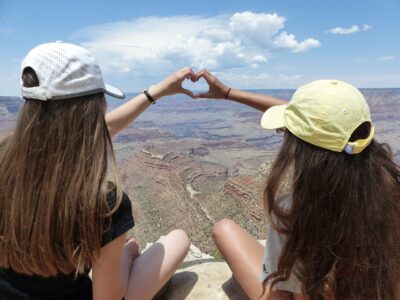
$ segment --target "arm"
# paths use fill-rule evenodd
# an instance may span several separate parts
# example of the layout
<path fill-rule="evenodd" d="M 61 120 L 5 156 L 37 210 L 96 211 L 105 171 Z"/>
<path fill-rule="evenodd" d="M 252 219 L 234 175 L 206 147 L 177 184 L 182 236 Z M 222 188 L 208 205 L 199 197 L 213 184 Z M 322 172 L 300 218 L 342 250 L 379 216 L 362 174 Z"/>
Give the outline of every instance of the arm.
<path fill-rule="evenodd" d="M 262 94 L 254 93 L 228 87 L 218 80 L 216 77 L 206 70 L 202 70 L 196 74 L 196 80 L 202 77 L 205 79 L 209 86 L 209 91 L 206 93 L 197 94 L 195 98 L 202 98 L 225 99 L 233 101 L 244 104 L 264 112 L 265 111 L 272 106 L 278 105 L 287 104 L 287 101 L 270 96 Z"/>
<path fill-rule="evenodd" d="M 127 235 L 126 232 L 108 244 L 101 248 L 100 255 L 92 265 L 92 280 L 93 300 L 111 300 L 122 299 L 125 293 L 122 287 L 121 270 L 121 263 L 123 248 Z"/>
<path fill-rule="evenodd" d="M 119 132 L 126 127 L 151 105 L 145 94 L 141 93 L 129 101 L 106 114 L 106 121 L 111 137 L 115 136 Z M 184 68 L 167 77 L 167 78 L 155 85 L 150 87 L 148 91 L 151 96 L 156 100 L 160 99 L 162 97 L 178 93 L 183 93 L 194 98 L 192 92 L 182 87 L 182 82 L 187 78 L 194 80 L 195 75 L 190 68 Z"/>

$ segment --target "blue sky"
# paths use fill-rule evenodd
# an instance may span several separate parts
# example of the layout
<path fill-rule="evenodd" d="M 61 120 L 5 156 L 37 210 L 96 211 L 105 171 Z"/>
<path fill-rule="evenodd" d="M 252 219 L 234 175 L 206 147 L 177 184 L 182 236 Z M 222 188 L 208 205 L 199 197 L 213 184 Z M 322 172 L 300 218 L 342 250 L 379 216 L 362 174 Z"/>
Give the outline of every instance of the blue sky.
<path fill-rule="evenodd" d="M 128 92 L 143 90 L 177 69 L 190 65 L 196 71 L 205 66 L 230 86 L 241 88 L 295 88 L 309 81 L 322 78 L 335 78 L 348 81 L 359 87 L 400 87 L 400 0 L 347 0 L 325 1 L 316 0 L 246 1 L 237 0 L 167 1 L 156 0 L 148 1 L 56 1 L 0 0 L 0 95 L 19 95 L 19 63 L 31 48 L 42 43 L 59 40 L 80 44 L 93 52 L 101 65 L 106 81 Z M 193 89 L 200 89 L 197 84 Z"/>

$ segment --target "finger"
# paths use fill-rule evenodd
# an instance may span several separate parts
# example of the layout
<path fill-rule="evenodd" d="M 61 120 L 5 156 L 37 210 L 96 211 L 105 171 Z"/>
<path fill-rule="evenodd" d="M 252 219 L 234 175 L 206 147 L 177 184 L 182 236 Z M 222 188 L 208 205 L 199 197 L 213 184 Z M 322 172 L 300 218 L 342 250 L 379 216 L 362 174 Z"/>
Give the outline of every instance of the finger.
<path fill-rule="evenodd" d="M 195 98 L 211 98 L 211 94 L 208 92 L 204 93 L 199 93 L 195 94 Z"/>
<path fill-rule="evenodd" d="M 191 72 L 187 75 L 186 74 L 186 79 L 190 80 L 189 79 L 193 82 L 196 82 L 197 78 L 196 80 L 196 75 L 193 71 Z"/>
<path fill-rule="evenodd" d="M 193 69 L 192 71 L 191 67 L 187 67 L 183 68 L 177 72 L 178 74 L 183 75 L 183 74 L 186 75 L 190 75 L 188 74 L 193 73 L 194 75 Z"/>
<path fill-rule="evenodd" d="M 181 81 L 181 82 L 186 79 L 190 79 L 192 75 L 193 74 L 194 74 L 190 67 L 187 67 L 175 72 L 175 78 L 177 81 Z"/>
<path fill-rule="evenodd" d="M 196 74 L 193 72 L 192 72 L 189 77 L 190 77 L 190 78 L 192 82 L 196 82 L 197 81 Z"/>
<path fill-rule="evenodd" d="M 196 82 L 197 81 L 196 76 L 196 75 L 191 69 L 191 72 L 187 75 L 187 79 L 189 79 L 193 82 Z"/>
<path fill-rule="evenodd" d="M 177 71 L 177 73 L 185 72 L 186 71 L 192 68 L 189 66 L 187 67 L 185 67 Z"/>
<path fill-rule="evenodd" d="M 206 71 L 206 69 L 203 69 L 201 70 L 195 74 L 197 79 L 198 79 L 204 76 L 204 74 Z"/>
<path fill-rule="evenodd" d="M 195 95 L 189 90 L 182 88 L 180 91 L 180 92 L 189 96 L 192 98 L 195 98 Z"/>
<path fill-rule="evenodd" d="M 204 69 L 203 69 L 196 74 L 196 78 L 197 80 L 202 77 L 203 78 L 205 79 L 208 84 L 210 84 L 214 83 L 216 79 L 211 73 Z"/>

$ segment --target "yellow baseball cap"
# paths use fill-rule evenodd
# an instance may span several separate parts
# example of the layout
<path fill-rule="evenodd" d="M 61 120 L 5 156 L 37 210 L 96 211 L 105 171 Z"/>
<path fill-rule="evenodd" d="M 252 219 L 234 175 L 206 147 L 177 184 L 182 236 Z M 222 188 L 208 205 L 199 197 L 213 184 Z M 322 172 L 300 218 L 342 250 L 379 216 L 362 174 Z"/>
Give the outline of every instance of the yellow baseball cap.
<path fill-rule="evenodd" d="M 366 139 L 362 139 L 352 142 L 348 141 L 354 131 L 364 122 L 368 122 L 372 123 L 368 105 L 364 97 L 359 90 L 350 84 L 339 80 L 318 80 L 300 87 L 294 94 L 290 102 L 286 105 L 273 106 L 266 111 L 261 120 L 261 126 L 267 129 L 287 128 L 292 134 L 309 143 L 322 148 L 337 152 L 344 151 L 349 154 L 355 154 L 359 153 L 369 145 L 374 135 L 374 127 L 371 126 L 370 134 Z"/>

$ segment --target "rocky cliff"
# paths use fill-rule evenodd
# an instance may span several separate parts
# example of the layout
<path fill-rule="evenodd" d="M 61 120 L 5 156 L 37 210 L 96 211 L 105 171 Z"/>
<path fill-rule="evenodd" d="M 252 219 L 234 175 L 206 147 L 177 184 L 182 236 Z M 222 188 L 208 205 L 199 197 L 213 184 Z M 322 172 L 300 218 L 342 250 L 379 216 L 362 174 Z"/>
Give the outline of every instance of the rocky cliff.
<path fill-rule="evenodd" d="M 138 149 L 124 150 L 119 153 L 122 177 L 127 191 L 137 209 L 137 225 L 132 233 L 143 243 L 151 242 L 175 228 L 182 228 L 187 232 L 191 239 L 203 252 L 213 254 L 216 250 L 211 239 L 211 228 L 213 224 L 223 218 L 231 218 L 241 225 L 258 238 L 263 238 L 265 233 L 265 221 L 263 217 L 262 198 L 263 180 L 256 175 L 241 175 L 243 167 L 237 165 L 230 167 L 211 162 L 201 160 L 198 155 L 191 155 L 186 152 L 175 152 L 166 147 L 154 145 Z"/>

